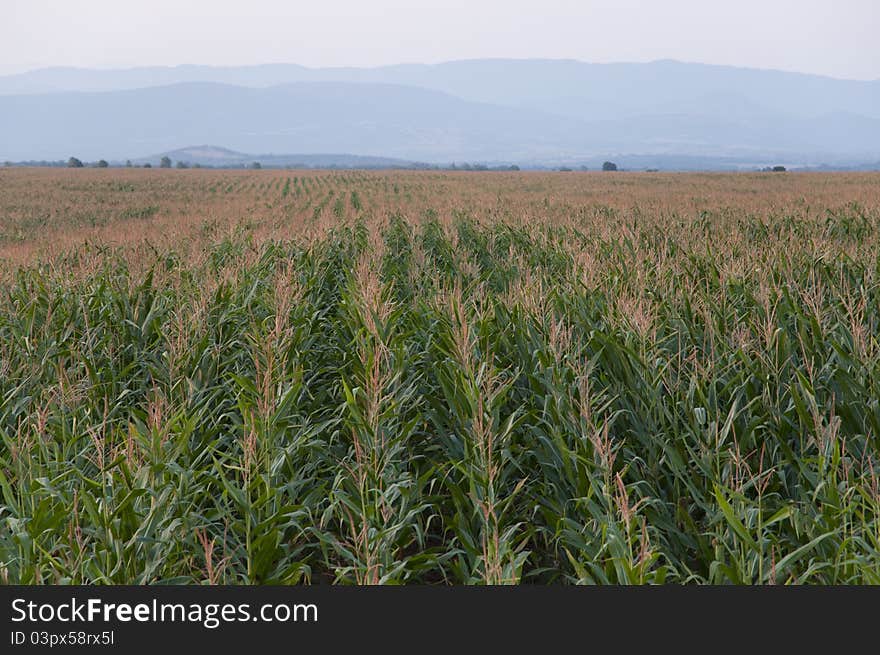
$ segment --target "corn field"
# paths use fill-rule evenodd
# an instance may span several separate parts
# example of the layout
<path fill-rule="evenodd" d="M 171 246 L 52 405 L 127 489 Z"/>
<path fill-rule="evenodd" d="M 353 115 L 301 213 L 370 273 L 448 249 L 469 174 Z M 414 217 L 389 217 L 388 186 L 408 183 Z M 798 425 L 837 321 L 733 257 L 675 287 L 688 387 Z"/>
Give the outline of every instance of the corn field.
<path fill-rule="evenodd" d="M 880 573 L 880 180 L 875 176 L 710 176 L 567 174 L 479 174 L 262 171 L 237 175 L 204 171 L 8 173 L 0 181 L 0 250 L 6 260 L 0 276 L 0 582 L 33 584 L 878 584 Z M 57 235 L 57 247 L 38 241 L 40 232 Z M 88 209 L 95 221 L 67 219 Z"/>

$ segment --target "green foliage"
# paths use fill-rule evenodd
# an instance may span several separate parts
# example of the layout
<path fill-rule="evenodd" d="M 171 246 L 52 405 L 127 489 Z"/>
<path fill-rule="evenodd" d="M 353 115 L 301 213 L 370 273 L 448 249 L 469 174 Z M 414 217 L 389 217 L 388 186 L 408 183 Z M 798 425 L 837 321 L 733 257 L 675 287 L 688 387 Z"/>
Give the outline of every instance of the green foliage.
<path fill-rule="evenodd" d="M 86 246 L 65 256 L 102 262 L 96 269 L 69 276 L 69 265 L 21 268 L 2 288 L 0 311 L 0 581 L 19 583 L 555 583 L 591 584 L 692 583 L 880 583 L 880 360 L 877 341 L 880 258 L 842 255 L 845 245 L 877 236 L 878 215 L 855 205 L 828 214 L 826 223 L 789 216 L 740 219 L 753 248 L 794 230 L 841 247 L 841 255 L 816 256 L 807 246 L 738 275 L 723 275 L 710 238 L 698 246 L 675 240 L 642 221 L 617 240 L 572 225 L 481 223 L 462 212 L 448 223 L 429 211 L 421 222 L 391 214 L 380 228 L 345 219 L 344 194 L 321 193 L 319 209 L 332 205 L 338 226 L 314 240 L 253 243 L 246 230 L 213 236 L 204 258 L 190 261 L 167 249 L 134 271 L 117 251 Z M 716 216 L 696 215 L 684 232 L 714 234 Z M 672 267 L 639 263 L 647 251 L 677 262 Z M 156 208 L 146 206 L 126 218 L 148 218 Z"/>

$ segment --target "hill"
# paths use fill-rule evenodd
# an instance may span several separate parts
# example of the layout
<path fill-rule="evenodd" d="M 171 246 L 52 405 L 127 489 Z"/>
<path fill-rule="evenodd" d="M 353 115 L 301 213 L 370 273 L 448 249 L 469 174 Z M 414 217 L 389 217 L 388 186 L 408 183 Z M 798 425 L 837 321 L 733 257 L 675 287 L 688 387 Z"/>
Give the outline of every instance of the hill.
<path fill-rule="evenodd" d="M 242 167 L 257 162 L 266 167 L 329 168 L 357 168 L 361 169 L 380 168 L 419 168 L 427 166 L 418 162 L 382 157 L 363 156 L 339 153 L 264 154 L 247 154 L 212 145 L 188 146 L 187 147 L 135 159 L 133 163 L 137 164 L 150 163 L 156 166 L 165 155 L 174 162 L 183 162 L 190 165 L 194 164 L 217 167 Z"/>

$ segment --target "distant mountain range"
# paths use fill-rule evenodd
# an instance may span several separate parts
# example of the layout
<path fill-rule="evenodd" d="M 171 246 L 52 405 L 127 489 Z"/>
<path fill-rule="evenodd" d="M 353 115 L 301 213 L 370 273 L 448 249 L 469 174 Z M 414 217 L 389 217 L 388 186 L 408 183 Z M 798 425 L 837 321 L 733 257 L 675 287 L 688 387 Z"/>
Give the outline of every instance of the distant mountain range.
<path fill-rule="evenodd" d="M 382 157 L 362 156 L 339 153 L 314 154 L 310 153 L 296 154 L 250 154 L 238 152 L 223 147 L 208 145 L 201 145 L 177 149 L 131 160 L 134 165 L 149 163 L 154 166 L 160 164 L 162 157 L 167 157 L 173 162 L 181 162 L 188 165 L 198 164 L 203 166 L 224 167 L 245 167 L 257 163 L 264 167 L 325 168 L 361 168 L 365 169 L 376 168 L 423 168 L 428 165 L 418 162 Z"/>
<path fill-rule="evenodd" d="M 333 153 L 445 164 L 454 161 L 565 164 L 628 157 L 651 163 L 684 160 L 736 164 L 851 165 L 880 160 L 880 81 L 853 81 L 801 74 L 664 61 L 642 64 L 591 64 L 566 60 L 472 60 L 433 65 L 313 69 L 287 64 L 228 68 L 196 66 L 118 70 L 46 69 L 0 78 L 0 159 L 57 159 L 75 155 L 81 158 L 130 159 L 200 143 L 220 144 L 235 151 L 265 153 Z"/>

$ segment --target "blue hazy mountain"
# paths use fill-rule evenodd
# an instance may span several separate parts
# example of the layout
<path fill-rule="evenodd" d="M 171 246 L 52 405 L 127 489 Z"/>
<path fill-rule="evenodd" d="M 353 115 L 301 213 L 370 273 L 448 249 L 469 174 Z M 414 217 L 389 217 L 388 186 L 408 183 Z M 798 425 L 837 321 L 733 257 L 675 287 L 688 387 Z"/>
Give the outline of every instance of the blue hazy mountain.
<path fill-rule="evenodd" d="M 0 76 L 0 95 L 69 91 L 106 91 L 170 85 L 185 82 L 214 82 L 240 86 L 265 87 L 307 81 L 334 81 L 401 84 L 442 91 L 465 99 L 488 103 L 524 106 L 586 118 L 612 118 L 651 113 L 661 109 L 678 113 L 691 113 L 695 110 L 726 110 L 729 101 L 766 110 L 807 117 L 836 112 L 847 112 L 880 118 L 880 81 L 843 80 L 822 76 L 787 72 L 678 62 L 667 60 L 645 63 L 594 64 L 570 60 L 510 59 L 459 60 L 435 65 L 408 64 L 371 68 L 309 68 L 293 64 L 272 64 L 237 67 L 185 66 L 98 70 L 56 67 L 16 75 Z"/>
<path fill-rule="evenodd" d="M 64 159 L 70 152 L 86 158 L 126 158 L 201 143 L 217 144 L 241 152 L 283 153 L 296 152 L 340 152 L 427 161 L 445 161 L 457 158 L 477 159 L 547 157 L 584 148 L 591 142 L 578 120 L 553 117 L 532 111 L 468 102 L 440 92 L 399 85 L 317 82 L 261 88 L 250 88 L 211 83 L 187 83 L 123 91 L 6 96 L 0 99 L 0 159 Z"/>
<path fill-rule="evenodd" d="M 240 67 L 179 66 L 108 70 L 53 68 L 0 78 L 0 159 L 64 158 L 68 156 L 130 158 L 200 143 L 213 143 L 244 152 L 341 152 L 435 162 L 458 160 L 513 161 L 563 161 L 617 154 L 652 154 L 779 159 L 803 163 L 876 161 L 880 152 L 880 81 L 856 81 L 784 72 L 662 61 L 645 64 L 593 64 L 564 60 L 472 60 L 433 65 L 403 65 L 374 68 L 310 68 L 286 64 Z"/>

